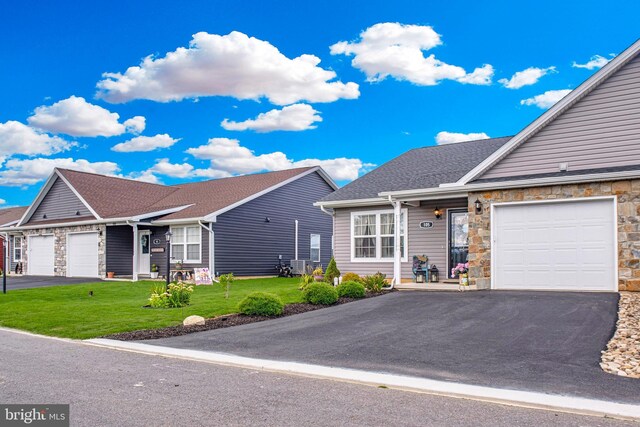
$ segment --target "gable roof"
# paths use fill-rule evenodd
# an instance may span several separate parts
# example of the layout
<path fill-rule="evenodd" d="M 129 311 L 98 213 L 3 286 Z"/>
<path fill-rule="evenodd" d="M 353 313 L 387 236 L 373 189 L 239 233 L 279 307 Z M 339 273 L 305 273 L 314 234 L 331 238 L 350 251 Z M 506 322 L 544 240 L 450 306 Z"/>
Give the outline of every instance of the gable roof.
<path fill-rule="evenodd" d="M 0 209 L 0 227 L 13 225 L 19 221 L 28 208 L 26 205 L 21 207 L 16 207 Z"/>
<path fill-rule="evenodd" d="M 425 147 L 413 149 L 395 158 L 321 199 L 319 203 L 327 202 L 379 198 L 379 193 L 384 192 L 437 187 L 443 184 L 454 183 L 509 141 L 511 137 L 496 138 Z"/>
<path fill-rule="evenodd" d="M 112 219 L 137 219 L 153 217 L 157 220 L 203 219 L 234 207 L 311 173 L 317 172 L 333 189 L 338 188 L 328 175 L 318 166 L 307 167 L 204 181 L 170 186 L 148 183 L 122 178 L 72 170 L 56 168 L 30 207 L 24 209 L 20 224 L 24 224 L 28 220 L 53 184 L 58 178 L 62 179 L 95 216 L 95 218 L 73 218 L 77 221 L 96 219 L 102 221 Z M 62 223 L 65 220 L 53 220 L 49 222 Z"/>
<path fill-rule="evenodd" d="M 640 53 L 640 38 L 638 40 L 585 81 L 579 86 L 568 94 L 529 125 L 512 138 L 509 142 L 501 147 L 494 153 L 472 169 L 457 181 L 457 184 L 464 185 L 476 179 L 537 133 L 547 125 L 596 88 L 612 75 L 634 58 Z"/>

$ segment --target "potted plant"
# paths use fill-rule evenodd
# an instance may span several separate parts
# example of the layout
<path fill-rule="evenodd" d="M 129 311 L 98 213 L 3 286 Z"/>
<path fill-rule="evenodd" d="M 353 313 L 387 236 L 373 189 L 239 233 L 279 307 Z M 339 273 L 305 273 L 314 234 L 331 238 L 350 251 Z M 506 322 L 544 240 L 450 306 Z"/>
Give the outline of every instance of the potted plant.
<path fill-rule="evenodd" d="M 107 272 L 107 278 L 111 279 L 114 278 L 115 274 L 115 272 Z"/>
<path fill-rule="evenodd" d="M 156 264 L 152 264 L 151 267 L 150 277 L 153 279 L 157 279 L 158 277 L 159 272 L 159 268 Z"/>
<path fill-rule="evenodd" d="M 176 260 L 175 265 L 175 269 L 178 270 L 182 270 L 183 265 L 182 264 L 182 260 Z"/>
<path fill-rule="evenodd" d="M 469 285 L 468 276 L 469 262 L 465 263 L 458 263 L 451 271 L 451 277 L 454 278 L 458 276 L 460 286 L 465 287 Z"/>
<path fill-rule="evenodd" d="M 319 266 L 315 268 L 312 273 L 314 277 L 315 280 L 320 282 L 324 280 L 324 276 L 322 267 Z"/>

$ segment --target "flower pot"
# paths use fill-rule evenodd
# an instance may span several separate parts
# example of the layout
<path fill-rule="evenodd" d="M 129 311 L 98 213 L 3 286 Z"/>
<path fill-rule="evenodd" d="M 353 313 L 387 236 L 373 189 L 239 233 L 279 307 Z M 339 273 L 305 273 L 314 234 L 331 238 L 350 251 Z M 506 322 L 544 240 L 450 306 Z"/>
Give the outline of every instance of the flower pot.
<path fill-rule="evenodd" d="M 107 278 L 114 278 L 115 274 L 115 272 L 107 272 Z"/>
<path fill-rule="evenodd" d="M 150 277 L 153 279 L 157 279 L 158 277 L 158 272 L 150 272 Z"/>
<path fill-rule="evenodd" d="M 315 281 L 321 282 L 324 281 L 324 276 L 322 275 L 315 275 L 314 277 Z"/>

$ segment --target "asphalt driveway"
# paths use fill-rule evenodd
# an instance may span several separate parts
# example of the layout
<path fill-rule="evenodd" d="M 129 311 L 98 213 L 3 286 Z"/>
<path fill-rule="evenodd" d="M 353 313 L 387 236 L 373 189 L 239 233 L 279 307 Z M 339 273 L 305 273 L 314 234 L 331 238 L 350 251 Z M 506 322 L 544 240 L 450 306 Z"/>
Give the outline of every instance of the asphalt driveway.
<path fill-rule="evenodd" d="M 600 293 L 493 292 L 445 293 L 397 292 L 384 296 L 276 320 L 164 339 L 145 341 L 149 344 L 227 353 L 260 358 L 283 360 L 392 373 L 495 387 L 640 403 L 640 380 L 618 377 L 602 372 L 598 365 L 601 351 L 613 334 L 617 313 L 618 294 Z"/>
<path fill-rule="evenodd" d="M 73 278 L 49 276 L 7 276 L 7 290 L 11 290 L 57 286 L 74 284 L 93 283 L 103 281 L 98 278 Z M 2 279 L 0 275 L 0 288 L 2 285 Z"/>

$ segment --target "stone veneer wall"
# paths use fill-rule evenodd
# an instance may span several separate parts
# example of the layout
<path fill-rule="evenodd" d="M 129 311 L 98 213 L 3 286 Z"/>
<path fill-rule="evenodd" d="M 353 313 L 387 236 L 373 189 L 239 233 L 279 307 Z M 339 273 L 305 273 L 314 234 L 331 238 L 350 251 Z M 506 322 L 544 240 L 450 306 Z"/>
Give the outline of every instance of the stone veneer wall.
<path fill-rule="evenodd" d="M 560 185 L 520 189 L 499 190 L 474 193 L 470 193 L 468 198 L 469 208 L 469 270 L 470 284 L 486 289 L 490 288 L 491 242 L 490 211 L 491 203 L 538 200 L 545 200 L 617 195 L 618 225 L 618 254 L 619 258 L 618 273 L 620 291 L 640 291 L 640 179 L 608 182 Z M 484 204 L 482 214 L 475 214 L 474 202 L 477 198 Z"/>
<path fill-rule="evenodd" d="M 67 233 L 71 232 L 94 231 L 98 231 L 98 254 L 99 260 L 98 264 L 100 277 L 106 277 L 106 226 L 103 224 L 95 224 L 91 225 L 85 225 L 65 227 L 45 228 L 34 230 L 24 230 L 25 242 L 24 247 L 27 247 L 28 236 L 33 235 L 50 234 L 54 234 L 54 276 L 66 276 L 67 272 Z M 24 272 L 28 271 L 28 250 L 24 250 L 23 256 Z"/>

